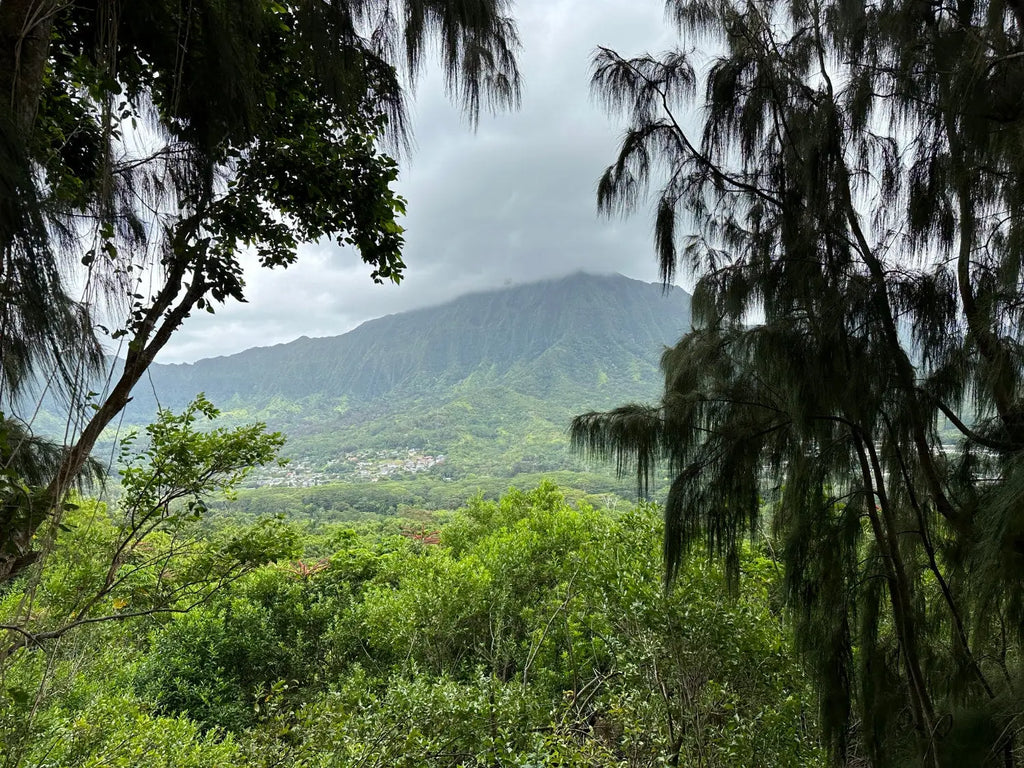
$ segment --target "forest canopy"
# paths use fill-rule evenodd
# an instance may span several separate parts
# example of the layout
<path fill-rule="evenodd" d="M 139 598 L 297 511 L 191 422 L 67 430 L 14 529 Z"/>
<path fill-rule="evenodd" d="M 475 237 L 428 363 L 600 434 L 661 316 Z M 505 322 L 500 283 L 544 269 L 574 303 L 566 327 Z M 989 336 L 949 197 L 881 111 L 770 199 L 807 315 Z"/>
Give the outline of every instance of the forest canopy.
<path fill-rule="evenodd" d="M 559 489 L 546 482 L 530 492 L 510 491 L 499 501 L 472 500 L 434 528 L 394 519 L 374 527 L 289 525 L 275 530 L 277 563 L 251 563 L 232 583 L 186 614 L 145 614 L 79 627 L 72 641 L 46 644 L 44 652 L 18 652 L 6 660 L 0 693 L 0 761 L 5 766 L 147 766 L 158 760 L 182 768 L 293 765 L 484 766 L 674 766 L 824 765 L 824 755 L 814 731 L 813 694 L 789 649 L 777 609 L 778 569 L 754 547 L 741 555 L 747 578 L 737 600 L 726 597 L 722 569 L 702 560 L 687 565 L 670 595 L 659 586 L 661 525 L 656 511 L 645 504 L 619 515 L 567 502 Z M 112 532 L 94 507 L 83 507 L 67 516 L 74 528 L 55 553 L 36 594 L 39 625 L 62 611 L 78 586 L 104 581 Z M 249 542 L 252 555 L 268 542 L 259 532 L 225 521 L 178 561 L 170 584 L 185 582 L 227 542 Z M 139 569 L 101 600 L 103 610 L 136 613 L 152 600 L 154 569 L 138 550 L 126 562 Z M 18 603 L 19 593 L 0 598 L 0 623 Z"/>

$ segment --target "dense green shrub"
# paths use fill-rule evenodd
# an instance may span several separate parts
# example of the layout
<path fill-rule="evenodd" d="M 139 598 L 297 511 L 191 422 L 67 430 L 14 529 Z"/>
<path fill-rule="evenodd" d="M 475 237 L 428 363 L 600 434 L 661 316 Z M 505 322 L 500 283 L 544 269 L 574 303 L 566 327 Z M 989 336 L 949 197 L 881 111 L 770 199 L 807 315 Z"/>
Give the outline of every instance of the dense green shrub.
<path fill-rule="evenodd" d="M 254 569 L 187 613 L 90 626 L 58 646 L 16 653 L 6 664 L 0 724 L 19 757 L 3 766 L 142 765 L 154 749 L 167 750 L 173 765 L 588 766 L 810 766 L 823 764 L 805 682 L 790 650 L 786 624 L 777 610 L 780 575 L 774 562 L 751 550 L 743 553 L 741 589 L 730 596 L 722 569 L 701 558 L 691 559 L 669 592 L 662 586 L 661 525 L 657 510 L 646 505 L 620 515 L 568 503 L 556 486 L 545 484 L 530 492 L 512 491 L 496 502 L 478 497 L 436 529 L 426 520 L 382 526 L 372 535 L 330 526 L 303 541 L 310 555 Z M 109 720 L 110 732 L 93 724 Z"/>

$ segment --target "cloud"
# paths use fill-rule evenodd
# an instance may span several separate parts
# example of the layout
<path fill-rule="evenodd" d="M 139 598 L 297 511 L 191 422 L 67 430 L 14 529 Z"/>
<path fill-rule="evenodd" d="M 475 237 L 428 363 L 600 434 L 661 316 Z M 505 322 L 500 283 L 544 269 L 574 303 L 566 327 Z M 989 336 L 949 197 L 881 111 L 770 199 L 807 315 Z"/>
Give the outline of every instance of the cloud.
<path fill-rule="evenodd" d="M 595 202 L 596 179 L 614 157 L 621 128 L 589 96 L 590 57 L 597 45 L 607 45 L 628 54 L 666 49 L 674 37 L 658 3 L 629 0 L 528 0 L 515 6 L 524 46 L 520 61 L 525 80 L 521 110 L 482 118 L 476 133 L 443 95 L 443 83 L 435 67 L 426 69 L 411 107 L 415 146 L 409 157 L 403 158 L 399 190 L 409 201 L 405 260 L 409 270 L 401 286 L 374 285 L 356 254 L 328 243 L 302 246 L 299 263 L 286 270 L 266 271 L 248 263 L 246 270 L 248 304 L 229 304 L 211 315 L 201 312 L 188 319 L 160 356 L 162 362 L 189 361 L 308 336 L 338 335 L 373 317 L 442 302 L 468 292 L 564 275 L 577 271 L 616 272 L 651 281 L 657 280 L 649 214 L 642 212 L 626 220 L 597 218 Z"/>

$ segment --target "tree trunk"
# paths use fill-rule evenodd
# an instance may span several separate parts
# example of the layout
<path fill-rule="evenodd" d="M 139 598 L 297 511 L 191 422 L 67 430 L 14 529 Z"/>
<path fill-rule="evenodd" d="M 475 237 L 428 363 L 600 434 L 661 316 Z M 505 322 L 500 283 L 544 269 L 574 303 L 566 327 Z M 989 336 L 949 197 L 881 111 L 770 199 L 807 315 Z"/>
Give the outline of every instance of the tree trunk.
<path fill-rule="evenodd" d="M 30 132 L 37 112 L 46 61 L 48 57 L 53 20 L 59 4 L 57 0 L 1 0 L 0 5 L 0 93 L 8 130 L 13 130 L 15 138 L 23 142 Z"/>
<path fill-rule="evenodd" d="M 189 245 L 187 240 L 194 232 L 195 219 L 182 224 L 175 244 L 176 258 L 172 263 L 166 281 L 133 334 L 122 374 L 105 400 L 100 404 L 76 441 L 67 451 L 43 498 L 46 506 L 42 514 L 31 516 L 19 530 L 0 531 L 0 585 L 13 578 L 25 567 L 35 561 L 31 548 L 36 533 L 47 519 L 59 522 L 63 502 L 86 463 L 101 433 L 123 409 L 131 398 L 131 392 L 170 337 L 208 289 L 202 273 L 205 262 L 205 245 Z M 182 292 L 184 275 L 192 272 L 192 279 Z"/>
<path fill-rule="evenodd" d="M 860 463 L 865 489 L 865 511 L 886 567 L 886 577 L 893 616 L 893 626 L 902 656 L 910 698 L 910 702 L 922 751 L 922 765 L 940 768 L 935 743 L 936 717 L 927 682 L 921 667 L 918 643 L 918 632 L 909 580 L 899 547 L 898 532 L 881 478 L 872 471 L 872 462 L 869 458 L 868 437 L 853 433 L 853 440 Z"/>

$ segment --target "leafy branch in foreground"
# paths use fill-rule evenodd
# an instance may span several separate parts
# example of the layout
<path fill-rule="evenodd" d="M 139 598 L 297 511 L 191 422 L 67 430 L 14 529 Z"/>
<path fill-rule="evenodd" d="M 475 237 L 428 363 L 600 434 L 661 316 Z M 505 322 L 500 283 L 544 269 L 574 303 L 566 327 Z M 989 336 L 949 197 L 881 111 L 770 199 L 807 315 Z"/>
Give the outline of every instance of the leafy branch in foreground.
<path fill-rule="evenodd" d="M 83 625 L 155 614 L 188 612 L 257 565 L 294 556 L 297 544 L 295 532 L 276 520 L 264 520 L 244 529 L 209 538 L 198 527 L 210 497 L 232 493 L 250 469 L 274 462 L 285 439 L 278 433 L 268 433 L 262 424 L 226 429 L 201 430 L 202 422 L 214 420 L 220 412 L 201 395 L 180 414 L 161 409 L 156 421 L 146 428 L 146 447 L 131 455 L 134 434 L 124 442 L 122 454 L 121 492 L 113 515 L 103 503 L 87 500 L 71 509 L 57 547 L 66 552 L 56 559 L 62 567 L 45 571 L 39 579 L 47 610 L 41 615 L 34 611 L 32 589 L 15 611 L 14 620 L 0 625 L 13 639 L 3 651 L 4 657 L 19 647 L 42 644 Z"/>

